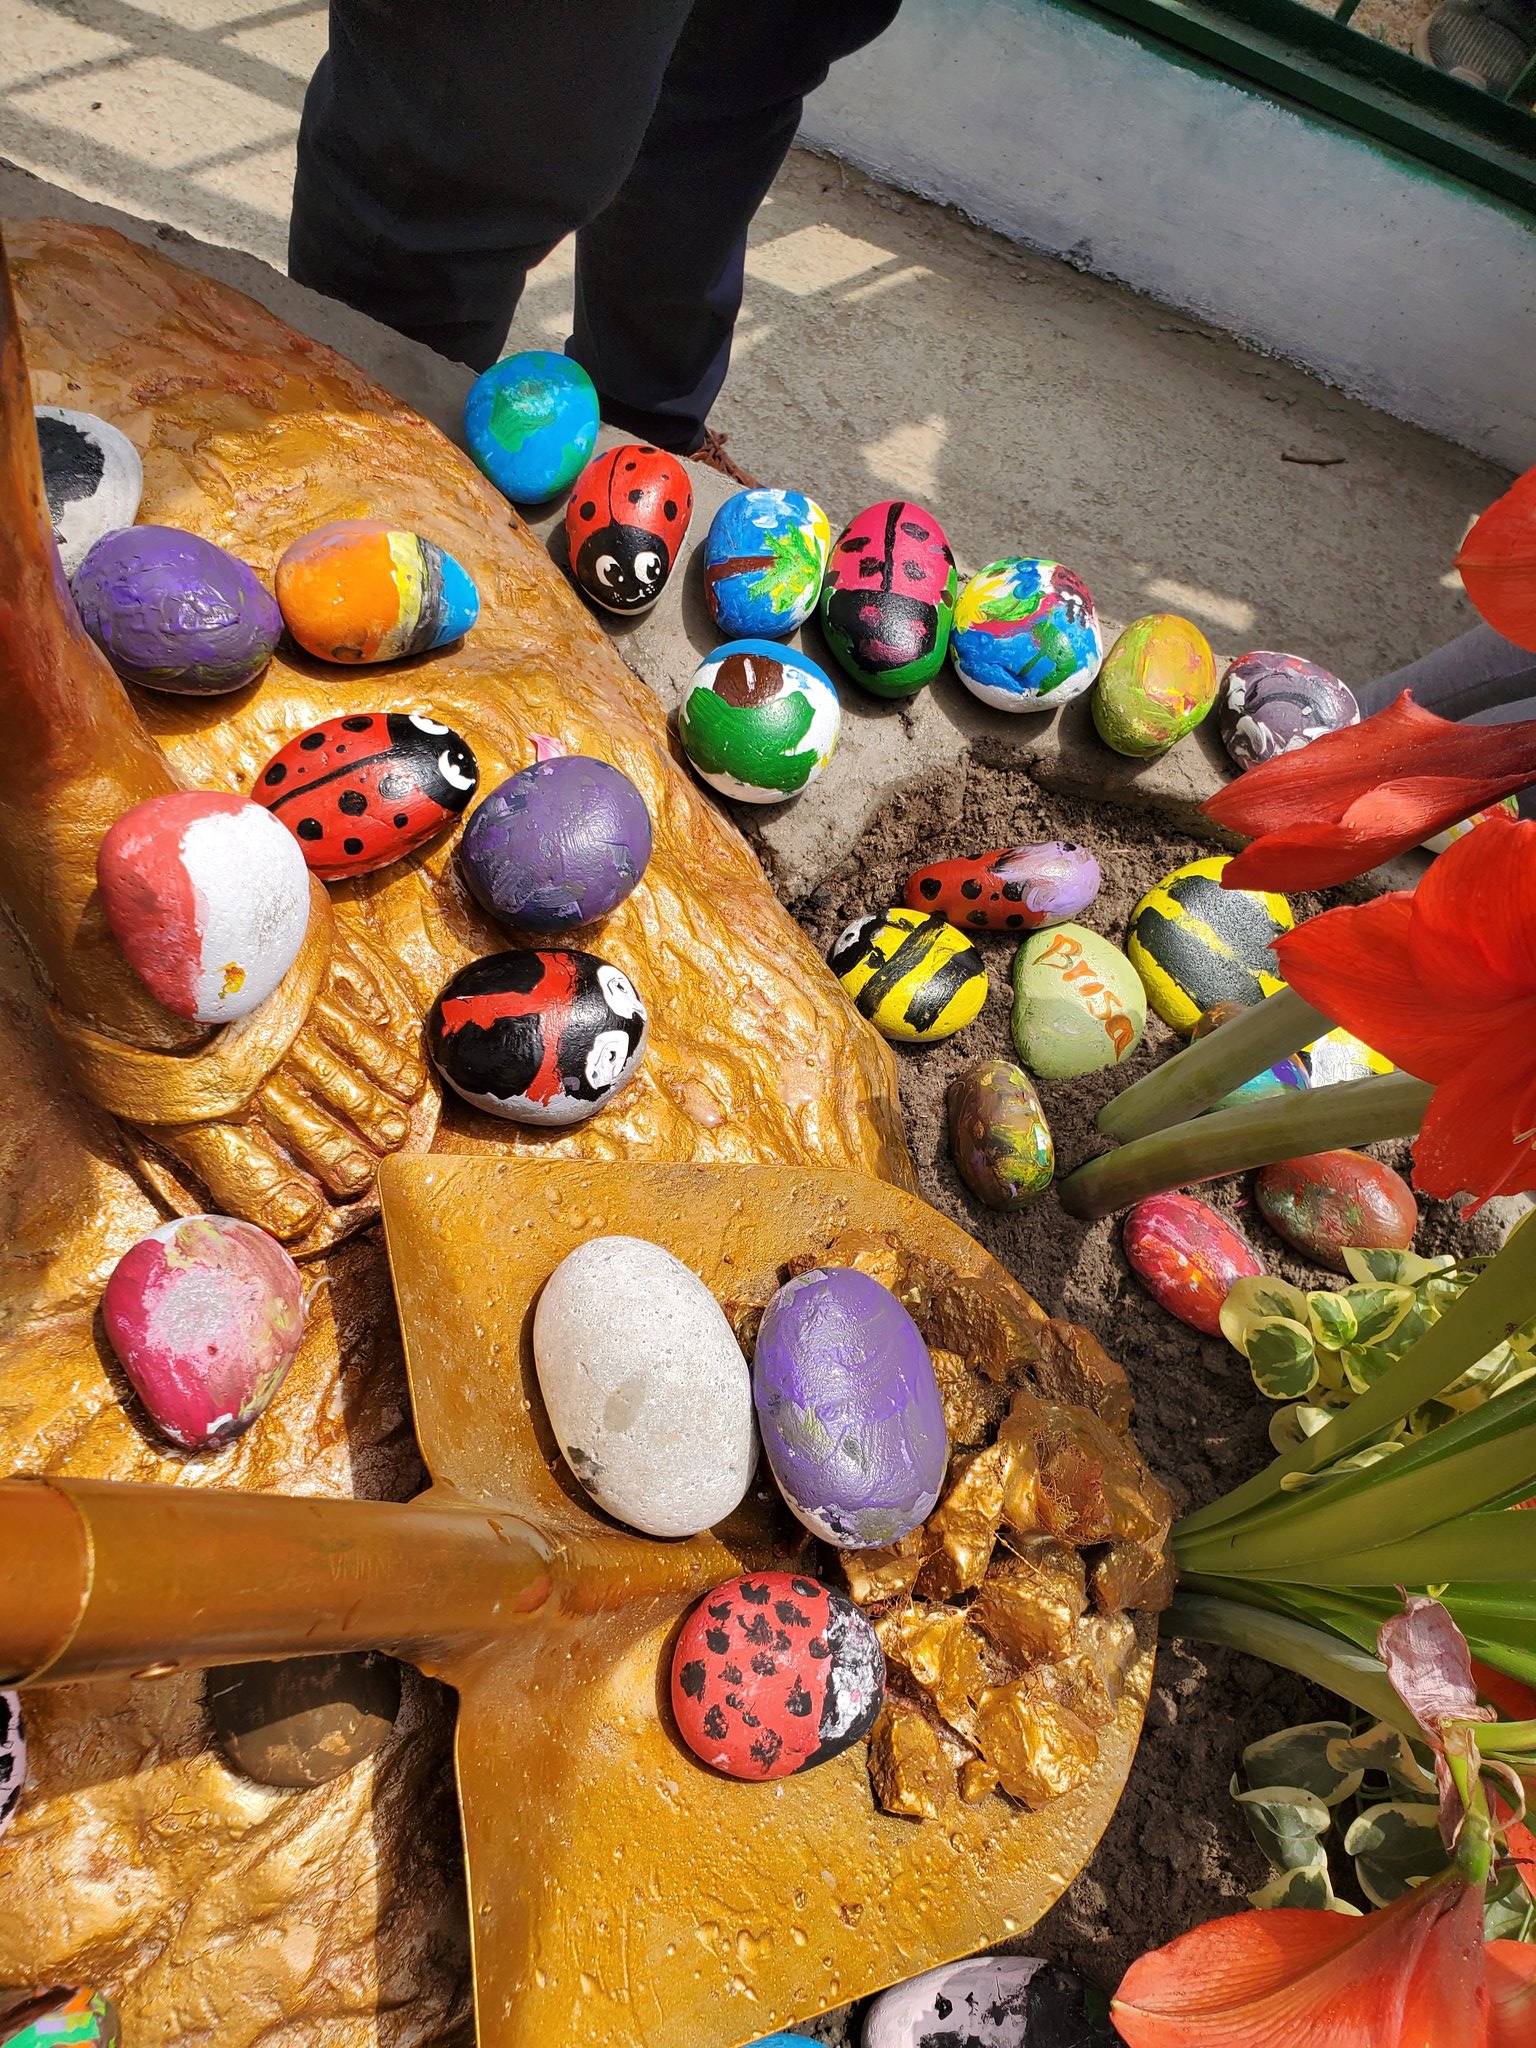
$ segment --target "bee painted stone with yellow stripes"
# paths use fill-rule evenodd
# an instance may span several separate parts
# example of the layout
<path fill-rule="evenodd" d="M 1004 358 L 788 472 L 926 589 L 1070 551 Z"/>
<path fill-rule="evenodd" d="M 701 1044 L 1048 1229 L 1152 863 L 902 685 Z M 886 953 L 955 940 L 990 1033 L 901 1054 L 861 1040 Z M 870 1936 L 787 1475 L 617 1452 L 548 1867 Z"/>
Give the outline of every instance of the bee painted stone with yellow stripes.
<path fill-rule="evenodd" d="M 898 906 L 862 917 L 846 929 L 831 951 L 830 964 L 858 1009 L 887 1039 L 928 1044 L 947 1038 L 974 1020 L 987 997 L 987 972 L 981 955 L 965 934 L 939 916 Z"/>
<path fill-rule="evenodd" d="M 1178 867 L 1143 898 L 1131 916 L 1126 951 L 1144 986 L 1151 1008 L 1172 1028 L 1188 1037 L 1204 1011 L 1223 1001 L 1251 1006 L 1284 986 L 1272 949 L 1275 938 L 1292 929 L 1295 922 L 1287 899 L 1280 894 L 1223 889 L 1220 882 L 1229 857 L 1201 858 Z"/>

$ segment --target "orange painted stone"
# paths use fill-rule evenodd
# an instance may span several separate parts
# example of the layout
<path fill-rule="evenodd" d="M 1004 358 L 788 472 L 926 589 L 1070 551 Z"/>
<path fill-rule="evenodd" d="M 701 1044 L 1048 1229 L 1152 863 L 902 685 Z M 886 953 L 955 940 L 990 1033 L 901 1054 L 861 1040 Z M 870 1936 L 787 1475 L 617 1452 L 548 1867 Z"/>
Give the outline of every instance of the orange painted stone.
<path fill-rule="evenodd" d="M 1254 1193 L 1262 1217 L 1283 1240 L 1315 1263 L 1341 1274 L 1348 1271 L 1342 1254 L 1347 1247 L 1406 1250 L 1411 1245 L 1418 1220 L 1417 1202 L 1406 1180 L 1387 1164 L 1357 1151 L 1340 1148 L 1267 1166 L 1257 1176 Z"/>

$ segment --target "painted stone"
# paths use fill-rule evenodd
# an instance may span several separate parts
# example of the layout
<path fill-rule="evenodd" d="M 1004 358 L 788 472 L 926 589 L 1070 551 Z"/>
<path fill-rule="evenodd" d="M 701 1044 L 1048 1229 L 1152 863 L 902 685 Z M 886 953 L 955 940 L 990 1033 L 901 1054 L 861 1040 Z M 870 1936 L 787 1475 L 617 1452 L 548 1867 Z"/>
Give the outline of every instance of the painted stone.
<path fill-rule="evenodd" d="M 254 1010 L 280 984 L 303 944 L 310 911 L 310 879 L 296 840 L 264 808 L 237 796 L 190 790 L 148 799 L 119 818 L 103 838 L 97 857 L 98 889 L 107 922 L 134 972 L 162 1005 L 178 1016 L 208 1023 L 227 1023 Z"/>
<path fill-rule="evenodd" d="M 694 769 L 712 789 L 741 801 L 771 805 L 798 794 L 820 775 L 834 751 L 840 732 L 841 712 L 836 690 L 823 670 L 808 657 L 768 640 L 739 640 L 719 648 L 700 663 L 678 717 L 679 737 Z"/>
<path fill-rule="evenodd" d="M 1213 653 L 1203 635 L 1189 622 L 1174 614 L 1153 614 L 1127 625 L 1104 659 L 1092 700 L 1092 714 L 1098 734 L 1114 751 L 1132 758 L 1151 758 L 1164 753 L 1205 718 L 1216 699 L 1216 676 Z"/>
<path fill-rule="evenodd" d="M 454 641 L 472 629 L 480 613 L 477 587 L 457 560 L 434 542 L 376 519 L 337 520 L 300 537 L 285 550 L 277 565 L 275 587 L 284 622 L 296 643 L 314 657 L 338 664 L 365 664 L 406 659 Z"/>
<path fill-rule="evenodd" d="M 110 1998 L 87 1987 L 59 1986 L 41 1991 L 0 1991 L 0 2048 L 120 2048 L 122 2036 L 119 2015 Z"/>
<path fill-rule="evenodd" d="M 563 1258 L 540 1292 L 532 1329 L 535 1364 L 550 1423 L 564 1458 L 580 1484 L 608 1514 L 645 1534 L 670 1538 L 697 1534 L 730 1516 L 744 1495 L 756 1462 L 750 1373 L 725 1312 L 698 1276 L 662 1247 L 629 1235 L 593 1237 Z"/>
<path fill-rule="evenodd" d="M 1051 1080 L 1072 1078 L 1113 1066 L 1127 1059 L 1141 1043 L 1146 1023 L 1146 995 L 1124 955 L 1109 940 L 1076 923 L 1064 923 L 1024 941 L 1013 963 L 1012 1037 L 1020 1059 L 1032 1073 Z"/>
<path fill-rule="evenodd" d="M 599 429 L 599 402 L 588 372 L 569 357 L 549 351 L 526 351 L 502 359 L 475 379 L 465 402 L 465 442 L 474 461 L 513 504 L 542 503 L 570 486 L 591 457 Z"/>
<path fill-rule="evenodd" d="M 974 1020 L 985 1002 L 989 980 L 982 956 L 968 938 L 942 917 L 902 906 L 863 916 L 845 930 L 831 950 L 830 965 L 859 1010 L 889 1040 L 929 1043 L 947 1038 Z"/>
<path fill-rule="evenodd" d="M 1076 572 L 1052 561 L 1009 556 L 992 563 L 966 581 L 956 601 L 950 653 L 961 682 L 983 702 L 1008 712 L 1049 711 L 1086 693 L 1097 676 L 1103 656 L 1102 639 L 1092 595 Z"/>
<path fill-rule="evenodd" d="M 842 668 L 873 693 L 891 697 L 910 696 L 930 681 L 943 664 L 950 637 L 957 578 L 953 555 L 939 522 L 922 507 L 907 501 L 885 501 L 863 510 L 844 530 L 828 559 L 821 599 L 821 622 L 827 642 Z"/>
<path fill-rule="evenodd" d="M 13 1690 L 0 1688 L 0 1837 L 4 1834 L 13 1818 L 20 1799 L 27 1772 L 27 1752 L 19 1694 Z"/>
<path fill-rule="evenodd" d="M 607 915 L 632 892 L 645 870 L 652 848 L 652 824 L 644 799 L 630 778 L 611 764 L 589 756 L 569 755 L 539 760 L 505 780 L 475 811 L 460 842 L 460 863 L 475 896 L 492 917 L 536 933 L 559 933 Z"/>
<path fill-rule="evenodd" d="M 808 1270 L 782 1286 L 764 1310 L 754 1353 L 752 1387 L 763 1443 L 776 1482 L 797 1519 L 821 1539 L 843 1549 L 893 1544 L 925 1520 L 938 1500 L 949 1455 L 942 1402 L 927 1346 L 906 1308 L 886 1286 L 856 1268 L 833 1267 Z"/>
<path fill-rule="evenodd" d="M 888 1990 L 875 1999 L 865 2015 L 861 2048 L 1101 2048 L 1110 2048 L 1117 2038 L 1107 2021 L 1092 2020 L 1086 2012 L 1086 1985 L 1072 1972 L 1038 1958 L 1019 1956 L 981 1956 L 942 1966 Z"/>
<path fill-rule="evenodd" d="M 327 881 L 378 870 L 416 850 L 463 813 L 478 784 L 478 767 L 471 749 L 456 732 L 426 713 L 354 713 L 327 721 L 289 740 L 258 774 L 251 796 L 292 832 L 312 873 Z"/>
<path fill-rule="evenodd" d="M 963 1069 L 949 1085 L 947 1104 L 951 1151 L 958 1173 L 978 1199 L 992 1209 L 1011 1210 L 1028 1206 L 1050 1185 L 1054 1171 L 1054 1144 L 1037 1095 L 1023 1069 L 1004 1059 L 985 1059 Z"/>
<path fill-rule="evenodd" d="M 1433 854 L 1439 854 L 1481 824 L 1497 817 L 1519 818 L 1519 798 L 1511 795 L 1432 836 L 1423 843 L 1424 850 Z"/>
<path fill-rule="evenodd" d="M 1230 757 L 1240 770 L 1301 748 L 1322 735 L 1359 723 L 1359 707 L 1350 689 L 1328 670 L 1295 655 L 1261 650 L 1248 653 L 1229 664 L 1221 681 L 1218 716 L 1220 735 Z"/>
<path fill-rule="evenodd" d="M 264 1412 L 286 1375 L 303 1337 L 303 1283 L 293 1259 L 270 1234 L 248 1222 L 216 1214 L 173 1219 L 139 1240 L 118 1260 L 100 1303 L 108 1339 L 156 1428 L 171 1441 L 188 1450 L 217 1449 L 244 1433 Z"/>
<path fill-rule="evenodd" d="M 579 588 L 598 605 L 617 614 L 639 614 L 655 603 L 677 562 L 691 520 L 694 495 L 685 470 L 677 458 L 649 444 L 622 444 L 593 458 L 578 477 L 566 509 L 565 528 L 570 571 Z"/>
<path fill-rule="evenodd" d="M 705 596 L 716 628 L 729 638 L 756 637 L 779 639 L 793 632 L 815 613 L 831 543 L 830 522 L 821 507 L 800 491 L 752 487 L 727 499 L 712 519 L 704 545 Z"/>
<path fill-rule="evenodd" d="M 377 1752 L 391 1734 L 401 1702 L 400 1668 L 395 1660 L 375 1650 L 216 1667 L 207 1672 L 205 1697 L 219 1745 L 232 1765 L 255 1783 L 300 1790 L 332 1782 Z"/>
<path fill-rule="evenodd" d="M 1214 855 L 1180 865 L 1144 896 L 1135 908 L 1129 925 L 1126 952 L 1144 985 L 1152 1009 L 1173 1029 L 1188 1037 L 1204 1011 L 1225 1000 L 1249 1006 L 1284 986 L 1272 949 L 1275 938 L 1292 929 L 1295 922 L 1286 898 L 1280 894 L 1225 889 L 1220 885 L 1229 857 Z"/>
<path fill-rule="evenodd" d="M 464 1100 L 502 1118 L 529 1125 L 566 1126 L 585 1121 L 602 1109 L 633 1076 L 644 1054 L 648 1030 L 647 1012 L 637 991 L 623 971 L 582 950 L 508 950 L 472 962 L 452 977 L 435 1004 L 428 1025 L 428 1049 L 441 1075 Z"/>
<path fill-rule="evenodd" d="M 1311 1076 L 1305 1054 L 1298 1053 L 1283 1057 L 1257 1075 L 1242 1083 L 1212 1104 L 1206 1113 L 1278 1097 L 1310 1088 Z M 1199 1039 L 1244 1012 L 1248 1005 L 1225 1000 L 1200 1013 L 1192 1031 L 1191 1039 Z"/>
<path fill-rule="evenodd" d="M 41 405 L 34 410 L 45 492 L 55 541 L 66 577 L 72 577 L 90 548 L 107 533 L 133 524 L 143 493 L 143 467 L 136 447 L 117 427 L 87 412 Z"/>
<path fill-rule="evenodd" d="M 884 1699 L 884 1659 L 872 1625 L 846 1597 L 811 1578 L 777 1572 L 745 1575 L 715 1587 L 685 1621 L 674 1650 L 671 1677 L 672 1709 L 684 1742 L 703 1762 L 728 1776 L 755 1782 L 781 1778 L 830 1760 L 870 1732 Z"/>
<path fill-rule="evenodd" d="M 124 681 L 173 694 L 209 697 L 242 688 L 261 674 L 282 637 L 283 621 L 275 600 L 248 565 L 202 537 L 167 526 L 141 524 L 106 535 L 91 548 L 75 572 L 71 589 L 84 628 Z"/>
<path fill-rule="evenodd" d="M 1343 1027 L 1336 1028 L 1305 1049 L 1313 1087 L 1321 1087 L 1396 1071 L 1393 1064 Z"/>
<path fill-rule="evenodd" d="M 1265 1167 L 1255 1179 L 1254 1190 L 1258 1211 L 1283 1240 L 1311 1261 L 1341 1274 L 1348 1270 L 1342 1254 L 1346 1247 L 1407 1250 L 1411 1245 L 1418 1220 L 1416 1199 L 1404 1178 L 1383 1162 L 1354 1150 L 1340 1149 L 1305 1156 Z"/>
<path fill-rule="evenodd" d="M 1205 1203 L 1184 1193 L 1165 1193 L 1143 1199 L 1127 1214 L 1123 1231 L 1124 1250 L 1132 1269 L 1145 1289 L 1160 1306 L 1192 1327 L 1210 1336 L 1220 1335 L 1219 1314 L 1227 1294 L 1238 1279 L 1262 1275 L 1264 1267 L 1243 1235 Z"/>
<path fill-rule="evenodd" d="M 975 857 L 940 861 L 915 870 L 905 886 L 904 901 L 907 907 L 938 912 L 956 924 L 973 929 L 1031 931 L 1075 918 L 1093 902 L 1101 883 L 1100 865 L 1086 849 L 1073 843 L 1048 842 L 1038 845 L 999 849 Z"/>

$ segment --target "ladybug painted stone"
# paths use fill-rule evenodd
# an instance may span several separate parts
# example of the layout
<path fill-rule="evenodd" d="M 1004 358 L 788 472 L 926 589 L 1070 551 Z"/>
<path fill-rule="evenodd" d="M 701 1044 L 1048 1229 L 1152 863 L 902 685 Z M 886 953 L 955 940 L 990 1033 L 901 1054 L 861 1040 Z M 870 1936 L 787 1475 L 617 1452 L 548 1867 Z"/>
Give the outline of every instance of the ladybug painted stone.
<path fill-rule="evenodd" d="M 1049 842 L 990 851 L 974 857 L 942 860 L 916 870 L 907 881 L 903 899 L 908 908 L 935 911 L 963 928 L 1032 931 L 1077 917 L 1093 902 L 1102 881 L 1098 863 L 1086 849 L 1073 843 Z"/>
<path fill-rule="evenodd" d="M 474 753 L 456 732 L 425 714 L 357 713 L 327 721 L 291 739 L 259 773 L 251 796 L 291 830 L 311 871 L 325 881 L 371 872 L 411 853 L 464 811 L 479 782 Z"/>
<path fill-rule="evenodd" d="M 953 553 L 936 518 L 910 501 L 887 501 L 868 508 L 849 523 L 832 552 L 823 585 L 820 617 L 829 646 L 847 673 L 877 695 L 895 697 L 913 694 L 931 680 L 944 661 L 950 637 L 957 580 Z"/>
<path fill-rule="evenodd" d="M 674 1650 L 671 1680 L 672 1707 L 683 1739 L 701 1760 L 729 1776 L 756 1782 L 784 1777 L 831 1759 L 870 1731 L 884 1698 L 884 1659 L 872 1626 L 848 1599 L 811 1578 L 776 1572 L 746 1575 L 715 1587 L 686 1620 Z"/>
<path fill-rule="evenodd" d="M 692 516 L 693 492 L 685 471 L 677 458 L 649 444 L 622 444 L 595 457 L 577 479 L 566 509 L 565 528 L 571 573 L 581 590 L 597 604 L 616 613 L 637 613 L 650 607 L 659 597 L 678 558 Z"/>
<path fill-rule="evenodd" d="M 644 1053 L 648 1027 L 647 1012 L 638 993 L 624 972 L 584 951 L 555 949 L 505 951 L 470 963 L 450 980 L 433 1008 L 428 1027 L 428 1050 L 443 1077 L 463 1099 L 496 1115 L 524 1124 L 562 1126 L 583 1122 L 603 1107 L 634 1074 Z"/>

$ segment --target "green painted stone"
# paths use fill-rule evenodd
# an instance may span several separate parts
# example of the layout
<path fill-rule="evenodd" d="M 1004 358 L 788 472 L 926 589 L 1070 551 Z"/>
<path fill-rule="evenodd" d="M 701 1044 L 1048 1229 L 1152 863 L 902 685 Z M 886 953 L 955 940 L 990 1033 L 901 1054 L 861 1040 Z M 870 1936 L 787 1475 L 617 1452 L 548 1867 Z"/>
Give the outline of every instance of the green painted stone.
<path fill-rule="evenodd" d="M 1100 737 L 1115 751 L 1130 758 L 1152 758 L 1168 750 L 1206 717 L 1217 699 L 1217 673 L 1210 646 L 1195 626 L 1175 614 L 1152 614 L 1132 622 L 1121 634 L 1102 663 L 1091 701 L 1093 719 Z"/>
<path fill-rule="evenodd" d="M 0 1991 L 0 2048 L 119 2048 L 121 2033 L 119 2017 L 111 1999 L 86 1987 L 58 1986 L 40 1991 Z"/>
<path fill-rule="evenodd" d="M 947 1103 L 952 1156 L 963 1180 L 973 1193 L 991 1209 L 1010 1210 L 1024 1207 L 1047 1189 L 1054 1174 L 1054 1144 L 1037 1096 L 1026 1074 L 1011 1061 L 985 1058 L 962 1070 L 949 1087 Z"/>
<path fill-rule="evenodd" d="M 1147 1014 L 1145 990 L 1125 955 L 1109 941 L 1081 925 L 1069 922 L 1034 934 L 1020 947 L 1013 964 L 1012 1036 L 1020 1059 L 1033 1073 L 1047 1079 L 1067 1079 L 1111 1067 L 1127 1059 L 1143 1040 Z"/>

